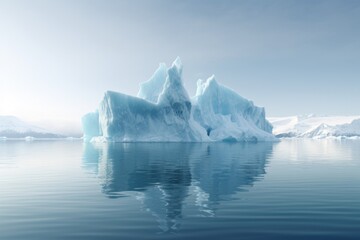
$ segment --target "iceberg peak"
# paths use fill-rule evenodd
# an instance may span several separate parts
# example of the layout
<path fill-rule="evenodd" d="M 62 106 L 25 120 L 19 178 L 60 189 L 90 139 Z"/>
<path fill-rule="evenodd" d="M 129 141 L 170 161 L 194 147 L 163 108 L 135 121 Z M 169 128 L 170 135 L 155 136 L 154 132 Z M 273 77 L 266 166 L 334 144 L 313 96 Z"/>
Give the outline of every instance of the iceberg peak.
<path fill-rule="evenodd" d="M 171 68 L 174 69 L 176 69 L 177 70 L 179 75 L 183 74 L 182 73 L 183 66 L 181 60 L 179 56 L 174 60 L 174 62 L 172 64 Z"/>
<path fill-rule="evenodd" d="M 218 84 L 215 78 L 215 75 L 213 75 L 208 78 L 208 79 L 204 81 L 205 80 L 200 79 L 197 81 L 197 85 L 196 96 L 202 95 L 206 89 L 210 87 L 211 88 L 217 88 L 218 86 Z"/>
<path fill-rule="evenodd" d="M 212 83 L 218 84 L 217 83 L 217 82 L 214 74 L 210 76 L 207 80 L 207 82 Z"/>
<path fill-rule="evenodd" d="M 163 87 L 166 80 L 167 74 L 167 68 L 165 63 L 160 63 L 158 68 L 151 77 L 150 79 L 140 84 L 140 89 L 137 95 L 137 97 L 144 99 L 150 102 L 157 103 L 158 101 L 159 96 L 163 90 Z"/>
<path fill-rule="evenodd" d="M 179 69 L 179 65 L 173 64 L 171 68 L 168 69 L 168 74 L 165 83 L 163 87 L 163 90 L 159 97 L 159 104 L 172 104 L 176 102 L 190 102 L 190 99 L 186 90 L 183 85 L 182 76 L 182 71 L 181 66 Z"/>

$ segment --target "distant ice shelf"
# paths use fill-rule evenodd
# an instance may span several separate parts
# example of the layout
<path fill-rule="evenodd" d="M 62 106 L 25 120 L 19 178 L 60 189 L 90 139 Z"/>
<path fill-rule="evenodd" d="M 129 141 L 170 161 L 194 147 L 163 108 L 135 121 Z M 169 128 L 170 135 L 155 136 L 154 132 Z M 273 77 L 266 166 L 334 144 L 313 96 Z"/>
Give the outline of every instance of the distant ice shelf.
<path fill-rule="evenodd" d="M 252 102 L 242 97 L 232 90 L 218 83 L 213 76 L 205 81 L 199 80 L 197 84 L 197 93 L 191 99 L 183 85 L 182 74 L 183 68 L 180 58 L 177 58 L 168 69 L 163 62 L 149 80 L 141 84 L 137 97 L 131 96 L 121 93 L 110 91 L 105 92 L 104 96 L 95 112 L 86 114 L 82 119 L 83 128 L 85 141 L 143 142 L 200 142 L 223 141 L 277 141 L 272 134 L 272 125 L 266 120 L 264 108 L 255 106 Z"/>
<path fill-rule="evenodd" d="M 14 116 L 0 116 L 0 140 L 2 141 L 14 139 L 23 139 L 29 141 L 36 139 L 45 139 L 62 138 L 66 138 L 63 135 L 55 133 L 33 125 L 26 122 Z"/>
<path fill-rule="evenodd" d="M 360 116 L 319 116 L 312 114 L 310 115 L 297 116 L 283 117 L 272 117 L 267 119 L 272 123 L 274 127 L 273 132 L 277 137 L 282 138 L 305 138 L 322 139 L 326 138 L 345 139 L 360 139 Z"/>

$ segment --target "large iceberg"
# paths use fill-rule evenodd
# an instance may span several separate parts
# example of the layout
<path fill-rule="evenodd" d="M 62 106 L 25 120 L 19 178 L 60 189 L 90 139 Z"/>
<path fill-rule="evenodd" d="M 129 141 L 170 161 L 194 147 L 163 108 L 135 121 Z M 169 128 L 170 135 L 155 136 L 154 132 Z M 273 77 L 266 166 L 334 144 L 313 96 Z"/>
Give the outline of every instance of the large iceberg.
<path fill-rule="evenodd" d="M 230 89 L 217 83 L 214 76 L 205 81 L 199 80 L 196 96 L 191 99 L 183 85 L 182 76 L 182 63 L 178 57 L 168 70 L 165 64 L 161 64 L 152 77 L 147 81 L 141 84 L 137 97 L 111 91 L 106 92 L 96 111 L 85 115 L 82 119 L 84 135 L 84 140 L 97 141 L 136 142 L 199 142 L 222 141 L 272 141 L 276 139 L 272 134 L 272 125 L 266 120 L 264 109 L 257 107 L 250 101 L 240 96 Z"/>

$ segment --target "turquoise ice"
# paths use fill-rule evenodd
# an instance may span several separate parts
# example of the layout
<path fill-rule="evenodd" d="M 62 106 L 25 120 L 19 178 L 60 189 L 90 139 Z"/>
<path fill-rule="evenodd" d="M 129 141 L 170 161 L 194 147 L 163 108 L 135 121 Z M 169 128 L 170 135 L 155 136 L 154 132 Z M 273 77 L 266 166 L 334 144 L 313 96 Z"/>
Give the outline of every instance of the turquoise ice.
<path fill-rule="evenodd" d="M 250 101 L 242 97 L 232 90 L 216 82 L 214 75 L 205 81 L 199 80 L 196 95 L 191 99 L 183 85 L 182 74 L 183 69 L 180 57 L 167 69 L 165 64 L 161 64 L 152 77 L 147 81 L 142 83 L 137 97 L 111 91 L 107 91 L 95 112 L 85 115 L 82 120 L 85 140 L 96 141 L 137 142 L 199 142 L 222 141 L 274 141 L 271 124 L 266 120 L 264 108 L 257 107 Z"/>

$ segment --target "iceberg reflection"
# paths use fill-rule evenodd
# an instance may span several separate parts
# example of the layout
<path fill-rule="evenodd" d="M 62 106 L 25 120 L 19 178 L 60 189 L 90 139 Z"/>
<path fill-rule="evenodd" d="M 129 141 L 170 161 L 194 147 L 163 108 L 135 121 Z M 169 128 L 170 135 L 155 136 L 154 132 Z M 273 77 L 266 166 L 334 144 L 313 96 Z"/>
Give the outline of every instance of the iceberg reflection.
<path fill-rule="evenodd" d="M 150 212 L 157 220 L 162 231 L 176 231 L 181 223 L 185 206 L 197 209 L 197 215 L 210 216 L 214 215 L 221 202 L 231 199 L 237 193 L 245 190 L 264 177 L 267 160 L 272 153 L 273 143 L 164 143 L 110 143 L 96 144 L 86 143 L 84 147 L 83 159 L 85 170 L 94 173 L 99 178 L 103 193 L 110 198 L 116 198 L 123 196 L 125 192 L 132 191 L 141 193 L 139 198 L 145 210 Z"/>

